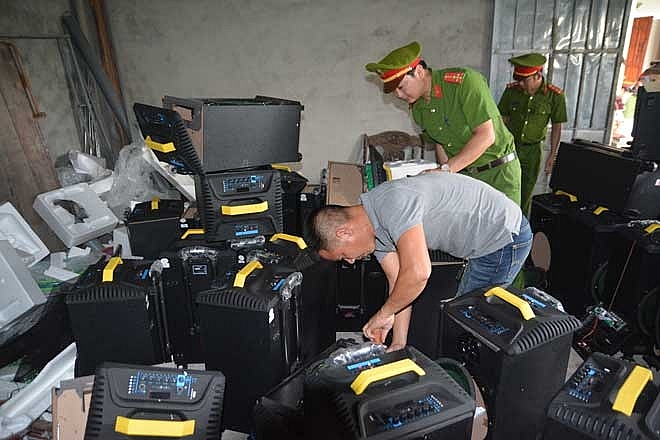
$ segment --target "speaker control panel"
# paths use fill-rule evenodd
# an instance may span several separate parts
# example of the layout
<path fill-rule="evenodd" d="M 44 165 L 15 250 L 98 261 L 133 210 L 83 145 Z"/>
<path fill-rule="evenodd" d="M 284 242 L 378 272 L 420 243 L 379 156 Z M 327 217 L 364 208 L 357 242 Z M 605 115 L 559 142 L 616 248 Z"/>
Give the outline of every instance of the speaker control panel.
<path fill-rule="evenodd" d="M 260 174 L 237 174 L 235 175 L 229 175 L 222 179 L 222 193 L 226 195 L 237 194 L 247 194 L 264 192 L 267 188 L 267 176 Z"/>
<path fill-rule="evenodd" d="M 363 422 L 368 437 L 378 433 L 402 428 L 409 424 L 434 415 L 439 413 L 444 409 L 445 405 L 439 397 L 432 393 L 413 399 L 409 400 L 368 412 Z"/>
<path fill-rule="evenodd" d="M 489 334 L 500 336 L 506 334 L 512 330 L 503 323 L 489 315 L 480 311 L 477 307 L 470 305 L 460 309 L 460 314 L 465 318 L 476 323 L 478 327 L 484 330 Z"/>
<path fill-rule="evenodd" d="M 605 359 L 596 359 L 592 357 L 581 365 L 566 384 L 564 390 L 571 397 L 585 403 L 594 403 L 602 402 L 611 389 L 613 384 L 616 380 L 621 366 L 613 362 L 605 362 Z"/>
<path fill-rule="evenodd" d="M 185 371 L 179 371 L 167 372 L 163 371 L 135 370 L 128 376 L 126 385 L 128 395 L 133 398 L 138 398 L 146 400 L 167 401 L 189 401 L 198 398 L 197 393 L 198 377 Z"/>

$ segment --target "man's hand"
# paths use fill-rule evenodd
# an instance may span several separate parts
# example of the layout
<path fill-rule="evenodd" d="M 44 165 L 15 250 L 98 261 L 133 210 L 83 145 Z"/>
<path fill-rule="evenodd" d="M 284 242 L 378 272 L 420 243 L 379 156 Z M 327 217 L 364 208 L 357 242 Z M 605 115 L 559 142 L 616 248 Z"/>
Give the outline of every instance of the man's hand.
<path fill-rule="evenodd" d="M 377 344 L 383 344 L 386 338 L 388 333 L 394 324 L 395 316 L 394 314 L 384 314 L 381 308 L 376 314 L 374 314 L 363 328 L 363 333 L 368 339 Z"/>
<path fill-rule="evenodd" d="M 394 343 L 389 346 L 388 346 L 386 351 L 389 352 L 397 351 L 405 348 L 405 344 L 396 344 Z"/>

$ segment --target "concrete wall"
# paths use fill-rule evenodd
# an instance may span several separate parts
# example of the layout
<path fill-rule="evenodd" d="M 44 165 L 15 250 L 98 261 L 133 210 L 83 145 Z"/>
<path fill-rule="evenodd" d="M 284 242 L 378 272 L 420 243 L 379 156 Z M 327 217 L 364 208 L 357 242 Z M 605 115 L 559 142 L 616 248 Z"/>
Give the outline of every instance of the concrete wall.
<path fill-rule="evenodd" d="M 46 112 L 46 117 L 37 120 L 43 134 L 52 159 L 71 149 L 78 150 L 80 146 L 73 116 L 67 83 L 57 40 L 52 38 L 25 38 L 3 39 L 14 43 L 19 50 L 24 68 L 28 76 L 34 97 L 41 111 Z M 21 36 L 25 37 L 46 36 L 63 36 L 60 18 L 69 6 L 65 0 L 51 0 L 47 1 L 31 0 L 0 0 L 0 35 L 5 36 Z"/>
<path fill-rule="evenodd" d="M 299 169 L 312 182 L 318 182 L 321 169 L 327 166 L 327 161 L 358 161 L 360 134 L 392 130 L 416 131 L 405 104 L 380 92 L 380 82 L 363 69 L 365 63 L 378 60 L 390 50 L 416 39 L 422 43 L 424 59 L 433 67 L 466 65 L 487 73 L 489 68 L 492 2 L 487 0 L 444 1 L 424 0 L 190 0 L 114 0 L 106 2 L 126 104 L 136 138 L 139 131 L 130 107 L 135 101 L 159 106 L 163 95 L 182 97 L 252 97 L 258 94 L 297 100 L 304 105 L 300 144 L 303 161 Z M 26 62 L 39 100 L 49 117 L 43 122 L 50 151 L 65 151 L 77 139 L 62 74 L 58 73 L 59 53 L 40 51 L 33 60 L 30 48 Z M 0 22 L 0 33 L 61 33 L 60 17 L 70 5 L 64 0 L 0 0 L 3 12 Z"/>

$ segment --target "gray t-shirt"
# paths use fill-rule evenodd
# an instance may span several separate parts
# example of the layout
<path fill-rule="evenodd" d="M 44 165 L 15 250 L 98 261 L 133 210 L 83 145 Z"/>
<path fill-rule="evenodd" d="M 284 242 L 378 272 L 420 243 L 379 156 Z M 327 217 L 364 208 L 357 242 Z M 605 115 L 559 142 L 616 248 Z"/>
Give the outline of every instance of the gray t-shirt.
<path fill-rule="evenodd" d="M 386 253 L 396 251 L 396 244 L 403 233 L 421 223 L 423 227 L 428 248 L 443 251 L 456 257 L 469 259 L 487 255 L 514 241 L 511 234 L 519 232 L 522 215 L 520 208 L 504 194 L 485 183 L 465 175 L 445 172 L 434 172 L 412 177 L 408 177 L 384 183 L 359 197 L 375 229 L 376 237 L 376 257 L 380 261 Z"/>

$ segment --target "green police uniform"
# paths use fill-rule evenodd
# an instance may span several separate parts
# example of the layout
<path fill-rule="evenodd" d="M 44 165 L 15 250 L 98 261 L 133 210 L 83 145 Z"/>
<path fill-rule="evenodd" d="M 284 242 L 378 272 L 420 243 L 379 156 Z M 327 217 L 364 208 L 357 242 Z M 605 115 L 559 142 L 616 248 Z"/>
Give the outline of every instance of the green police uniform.
<path fill-rule="evenodd" d="M 501 113 L 507 120 L 507 126 L 515 138 L 516 151 L 520 160 L 522 174 L 521 183 L 521 206 L 524 213 L 529 214 L 533 190 L 540 173 L 543 144 L 546 137 L 548 122 L 563 123 L 567 121 L 566 104 L 565 97 L 561 89 L 543 80 L 537 92 L 532 96 L 528 95 L 518 82 L 509 83 L 502 96 L 498 106 Z M 515 66 L 519 63 L 534 64 L 540 60 L 534 57 L 530 62 L 530 55 L 538 55 L 542 57 L 541 68 L 546 58 L 538 54 L 528 55 L 509 59 Z"/>
<path fill-rule="evenodd" d="M 517 158 L 488 169 L 489 165 L 501 158 L 508 157 L 515 151 L 513 137 L 504 124 L 484 77 L 477 71 L 467 68 L 448 68 L 432 72 L 432 81 L 430 102 L 420 99 L 412 105 L 412 115 L 414 120 L 423 130 L 422 137 L 427 141 L 441 144 L 449 157 L 458 154 L 471 137 L 474 128 L 488 120 L 492 121 L 495 133 L 495 142 L 473 163 L 461 172 L 490 184 L 504 193 L 520 205 L 521 185 L 520 187 L 521 171 Z"/>

